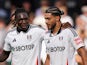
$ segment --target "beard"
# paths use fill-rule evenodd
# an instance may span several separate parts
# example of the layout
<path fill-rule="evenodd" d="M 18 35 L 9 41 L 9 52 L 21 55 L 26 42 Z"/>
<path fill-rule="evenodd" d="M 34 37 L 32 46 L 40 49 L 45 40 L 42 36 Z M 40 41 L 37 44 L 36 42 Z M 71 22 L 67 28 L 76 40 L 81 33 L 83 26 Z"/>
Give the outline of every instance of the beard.
<path fill-rule="evenodd" d="M 51 32 L 52 33 L 56 25 L 56 22 L 55 24 L 51 24 L 53 25 L 49 27 L 50 26 L 46 26 L 48 27 L 48 31 L 49 29 Z"/>

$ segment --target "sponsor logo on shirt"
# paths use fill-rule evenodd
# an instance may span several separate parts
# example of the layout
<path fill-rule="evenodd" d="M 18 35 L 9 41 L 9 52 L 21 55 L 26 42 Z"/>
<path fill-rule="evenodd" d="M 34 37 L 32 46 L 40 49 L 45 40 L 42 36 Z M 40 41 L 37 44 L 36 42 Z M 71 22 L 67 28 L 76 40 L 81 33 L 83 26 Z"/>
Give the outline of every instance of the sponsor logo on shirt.
<path fill-rule="evenodd" d="M 59 46 L 55 47 L 47 47 L 46 50 L 48 52 L 61 52 L 65 50 L 65 47 L 63 46 Z"/>
<path fill-rule="evenodd" d="M 12 47 L 12 51 L 20 51 L 31 50 L 34 48 L 34 44 L 29 45 L 21 46 Z"/>

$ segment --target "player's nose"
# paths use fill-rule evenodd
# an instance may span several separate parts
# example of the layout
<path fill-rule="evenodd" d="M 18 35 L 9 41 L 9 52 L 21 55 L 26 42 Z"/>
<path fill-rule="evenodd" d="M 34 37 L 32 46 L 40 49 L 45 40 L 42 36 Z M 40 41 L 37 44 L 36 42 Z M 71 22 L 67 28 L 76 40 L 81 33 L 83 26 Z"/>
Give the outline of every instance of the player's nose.
<path fill-rule="evenodd" d="M 22 23 L 26 23 L 26 20 L 22 20 Z"/>

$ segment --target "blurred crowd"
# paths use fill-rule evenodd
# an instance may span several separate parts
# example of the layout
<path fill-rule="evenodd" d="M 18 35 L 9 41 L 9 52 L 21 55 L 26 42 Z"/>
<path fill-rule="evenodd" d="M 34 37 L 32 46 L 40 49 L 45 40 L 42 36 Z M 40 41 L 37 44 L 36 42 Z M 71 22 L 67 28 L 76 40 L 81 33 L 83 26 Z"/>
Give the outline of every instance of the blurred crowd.
<path fill-rule="evenodd" d="M 29 24 L 34 24 L 39 26 L 47 30 L 47 27 L 45 23 L 44 14 L 45 10 L 51 6 L 55 6 L 59 8 L 60 10 L 64 12 L 64 15 L 62 15 L 61 20 L 62 24 L 66 23 L 68 22 L 72 27 L 76 29 L 77 32 L 80 36 L 84 42 L 85 46 L 86 44 L 86 50 L 87 48 L 87 0 L 77 0 L 79 1 L 75 0 L 34 0 L 33 2 L 29 0 L 22 0 L 16 1 L 18 0 L 13 1 L 13 0 L 12 1 L 8 0 L 0 0 L 0 37 L 4 37 L 4 33 L 7 32 L 15 27 L 16 27 L 15 20 L 15 16 L 14 14 L 16 13 L 14 13 L 16 9 L 17 8 L 21 7 L 25 9 L 29 15 Z M 6 62 L 0 63 L 0 65 L 10 65 L 11 60 L 8 59 Z M 77 55 L 79 54 L 76 54 L 76 60 L 77 62 L 81 62 L 81 58 Z M 3 46 L 3 44 L 0 44 L 0 50 Z M 0 42 L 4 42 L 1 40 L 0 38 Z M 17 1 L 17 5 L 16 3 Z M 45 53 L 44 54 L 45 56 Z M 44 57 L 43 58 L 44 60 Z"/>

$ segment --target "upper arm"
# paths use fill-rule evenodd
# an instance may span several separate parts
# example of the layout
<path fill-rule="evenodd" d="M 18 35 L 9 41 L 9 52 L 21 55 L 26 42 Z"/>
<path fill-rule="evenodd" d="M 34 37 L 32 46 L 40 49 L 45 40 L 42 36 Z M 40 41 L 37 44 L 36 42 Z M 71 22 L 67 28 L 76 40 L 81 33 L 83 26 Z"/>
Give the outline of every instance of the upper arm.
<path fill-rule="evenodd" d="M 81 57 L 82 61 L 84 65 L 87 65 L 87 56 L 84 44 L 82 40 L 74 30 L 72 35 L 70 35 L 72 41 L 71 41 L 74 47 L 77 51 L 78 53 Z"/>
<path fill-rule="evenodd" d="M 77 51 L 80 56 L 84 56 L 82 55 L 86 54 L 86 52 L 85 47 L 82 47 L 77 50 Z"/>
<path fill-rule="evenodd" d="M 70 29 L 70 35 L 69 36 L 72 44 L 75 49 L 78 50 L 79 48 L 84 46 L 84 44 L 82 40 L 75 30 L 74 29 Z"/>
<path fill-rule="evenodd" d="M 85 48 L 86 47 L 82 47 L 77 50 L 78 53 L 81 57 L 82 61 L 84 65 L 87 65 L 87 54 Z"/>

